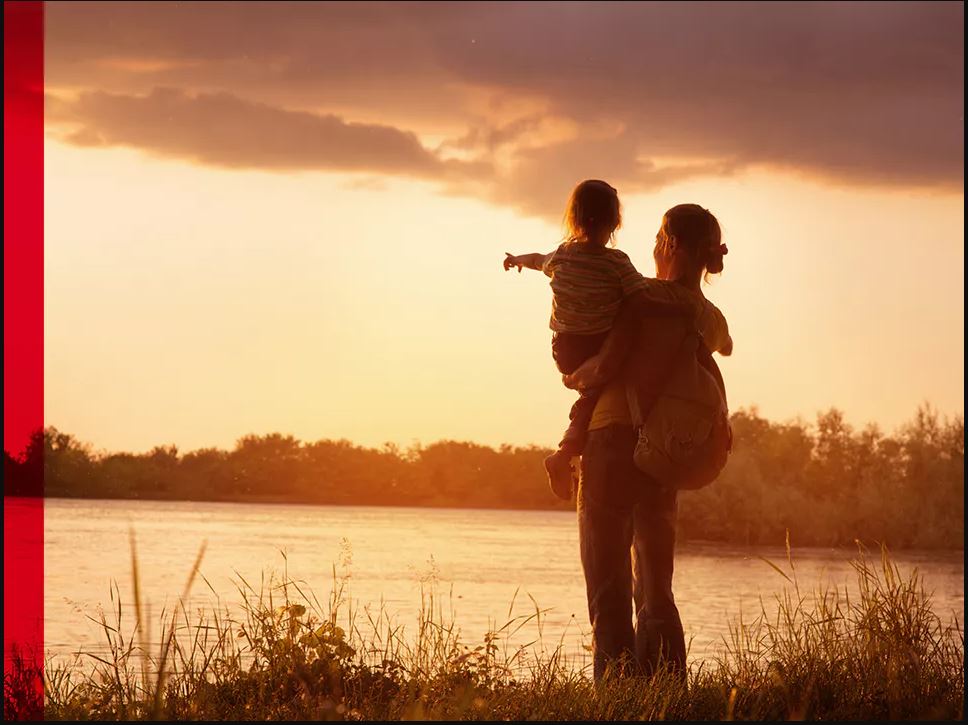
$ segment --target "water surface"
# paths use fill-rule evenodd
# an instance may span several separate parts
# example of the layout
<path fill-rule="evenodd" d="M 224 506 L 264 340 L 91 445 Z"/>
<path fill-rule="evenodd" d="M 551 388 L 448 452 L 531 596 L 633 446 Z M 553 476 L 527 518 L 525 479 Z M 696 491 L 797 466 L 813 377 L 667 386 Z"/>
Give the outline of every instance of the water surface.
<path fill-rule="evenodd" d="M 258 588 L 263 577 L 274 571 L 306 583 L 324 605 L 337 585 L 359 606 L 383 607 L 405 626 L 415 624 L 422 597 L 435 590 L 470 645 L 479 643 L 484 633 L 512 617 L 543 609 L 541 638 L 552 646 L 562 639 L 570 652 L 581 653 L 590 640 L 575 514 L 567 512 L 48 499 L 45 510 L 45 646 L 52 655 L 104 650 L 103 634 L 85 615 L 96 617 L 99 606 L 109 609 L 112 580 L 119 586 L 123 617 L 133 626 L 130 531 L 134 533 L 142 595 L 154 616 L 177 601 L 201 546 L 206 546 L 200 572 L 225 603 L 238 602 L 241 578 Z M 761 597 L 769 603 L 787 581 L 761 558 L 770 559 L 790 574 L 783 547 L 750 549 L 719 544 L 685 543 L 678 547 L 674 587 L 693 661 L 713 656 L 728 631 L 728 622 L 742 612 L 746 619 L 759 611 Z M 963 552 L 899 552 L 893 558 L 905 574 L 918 567 L 940 615 L 961 619 L 964 606 Z M 798 548 L 793 541 L 793 561 L 802 590 L 812 590 L 823 581 L 856 591 L 849 550 Z M 190 596 L 191 608 L 209 607 L 216 599 L 205 583 L 197 579 Z M 539 634 L 533 624 L 518 633 L 514 643 L 528 642 Z"/>

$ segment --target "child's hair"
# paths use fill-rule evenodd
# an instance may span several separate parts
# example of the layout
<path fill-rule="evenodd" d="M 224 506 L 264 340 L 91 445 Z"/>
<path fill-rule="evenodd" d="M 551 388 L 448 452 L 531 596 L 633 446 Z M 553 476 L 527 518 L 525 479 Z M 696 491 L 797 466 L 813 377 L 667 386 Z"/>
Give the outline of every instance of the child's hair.
<path fill-rule="evenodd" d="M 570 195 L 564 216 L 565 236 L 567 241 L 604 244 L 613 241 L 614 233 L 621 225 L 621 209 L 616 189 L 604 181 L 591 179 L 583 181 L 576 186 Z"/>
<path fill-rule="evenodd" d="M 722 232 L 717 218 L 708 210 L 696 204 L 680 204 L 669 209 L 663 216 L 661 231 L 667 236 L 674 236 L 687 251 L 693 260 L 705 270 L 708 282 L 708 275 L 721 273 L 724 268 L 724 256 L 728 250 L 722 242 Z"/>

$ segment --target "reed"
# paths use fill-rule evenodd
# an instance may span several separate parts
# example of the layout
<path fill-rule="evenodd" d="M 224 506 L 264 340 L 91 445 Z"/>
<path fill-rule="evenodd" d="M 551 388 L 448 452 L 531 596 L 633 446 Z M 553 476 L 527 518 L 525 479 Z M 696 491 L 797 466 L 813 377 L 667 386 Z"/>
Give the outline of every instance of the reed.
<path fill-rule="evenodd" d="M 735 618 L 717 661 L 691 666 L 685 682 L 661 670 L 651 677 L 615 676 L 596 684 L 568 657 L 562 642 L 544 643 L 541 610 L 532 599 L 533 612 L 509 618 L 477 642 L 466 644 L 435 586 L 428 585 L 413 632 L 398 624 L 382 604 L 375 609 L 355 607 L 345 596 L 345 582 L 334 569 L 331 595 L 321 603 L 310 587 L 282 572 L 254 583 L 238 577 L 239 604 L 231 609 L 219 600 L 209 611 L 190 614 L 184 603 L 160 616 L 160 634 L 152 644 L 139 595 L 137 559 L 132 548 L 136 622 L 125 622 L 116 587 L 112 591 L 110 615 L 99 616 L 109 655 L 87 655 L 89 666 L 48 662 L 44 674 L 46 719 L 144 719 L 233 720 L 296 719 L 351 720 L 441 719 L 588 720 L 963 719 L 964 639 L 960 624 L 948 625 L 936 614 L 917 570 L 903 577 L 885 549 L 873 558 L 862 547 L 853 561 L 859 595 L 852 597 L 836 587 L 822 586 L 803 593 L 789 548 L 787 562 L 770 562 L 784 582 L 773 602 L 762 601 L 754 619 Z M 17 688 L 24 680 L 13 667 L 4 680 L 4 718 L 29 717 Z M 509 640 L 525 627 L 538 631 L 534 641 L 511 647 Z M 198 574 L 202 551 L 189 575 L 189 587 Z"/>

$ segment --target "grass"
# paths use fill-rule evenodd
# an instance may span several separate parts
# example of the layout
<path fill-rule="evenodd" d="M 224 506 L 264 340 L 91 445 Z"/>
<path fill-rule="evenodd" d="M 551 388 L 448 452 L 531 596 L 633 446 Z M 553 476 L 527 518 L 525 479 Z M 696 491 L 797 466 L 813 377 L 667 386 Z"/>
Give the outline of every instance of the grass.
<path fill-rule="evenodd" d="M 749 622 L 737 617 L 716 662 L 692 666 L 685 681 L 661 671 L 649 678 L 613 676 L 597 684 L 568 660 L 561 643 L 549 648 L 540 638 L 523 646 L 509 647 L 507 638 L 526 625 L 541 624 L 542 611 L 511 618 L 472 646 L 465 644 L 434 590 L 428 591 L 413 633 L 394 622 L 382 606 L 375 614 L 346 602 L 335 568 L 332 594 L 324 604 L 303 584 L 284 575 L 265 577 L 256 585 L 239 578 L 240 607 L 232 611 L 219 602 L 212 610 L 191 615 L 183 604 L 160 616 L 161 635 L 150 644 L 138 583 L 137 559 L 132 545 L 135 622 L 125 621 L 116 586 L 112 593 L 111 622 L 103 613 L 99 619 L 109 655 L 88 655 L 94 667 L 48 663 L 44 675 L 45 719 L 354 720 L 440 719 L 588 720 L 963 719 L 965 641 L 959 624 L 947 625 L 935 613 L 917 570 L 903 577 L 885 549 L 874 560 L 862 549 L 852 562 L 860 595 L 825 586 L 802 594 L 792 556 L 782 566 L 769 562 L 786 581 L 782 591 Z M 4 719 L 35 716 L 24 690 L 30 676 L 14 667 L 4 678 Z M 200 551 L 185 590 L 199 577 Z"/>

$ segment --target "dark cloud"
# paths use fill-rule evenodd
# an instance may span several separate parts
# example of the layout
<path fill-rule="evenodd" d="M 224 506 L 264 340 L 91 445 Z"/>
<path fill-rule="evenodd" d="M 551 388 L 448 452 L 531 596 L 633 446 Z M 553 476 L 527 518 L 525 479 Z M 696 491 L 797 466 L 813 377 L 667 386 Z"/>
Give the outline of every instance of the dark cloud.
<path fill-rule="evenodd" d="M 560 206 L 561 191 L 583 176 L 605 176 L 630 189 L 650 189 L 688 176 L 732 173 L 749 166 L 787 168 L 844 183 L 963 188 L 964 7 L 955 2 L 825 3 L 65 3 L 47 3 L 47 81 L 52 89 L 88 89 L 103 93 L 83 96 L 72 111 L 84 122 L 79 142 L 126 143 L 215 163 L 278 167 L 282 158 L 325 168 L 352 168 L 443 177 L 450 172 L 440 153 L 476 159 L 474 192 L 537 214 Z M 182 125 L 171 140 L 152 112 L 162 103 L 175 109 Z M 208 149 L 205 130 L 190 126 L 218 123 L 229 125 Z M 402 127 L 426 137 L 449 137 L 435 152 Z M 183 89 L 181 94 L 152 91 L 161 85 Z M 149 125 L 141 130 L 126 113 Z"/>
<path fill-rule="evenodd" d="M 243 100 L 224 92 L 193 95 L 174 89 L 157 89 L 145 96 L 116 95 L 99 91 L 82 93 L 75 102 L 55 102 L 47 117 L 76 126 L 65 138 L 79 145 L 129 146 L 216 166 L 279 170 L 310 169 L 377 172 L 442 178 L 463 173 L 482 173 L 481 165 L 441 159 L 423 147 L 415 135 L 389 126 L 349 123 L 333 115 L 319 115 L 301 111 L 291 111 Z"/>

